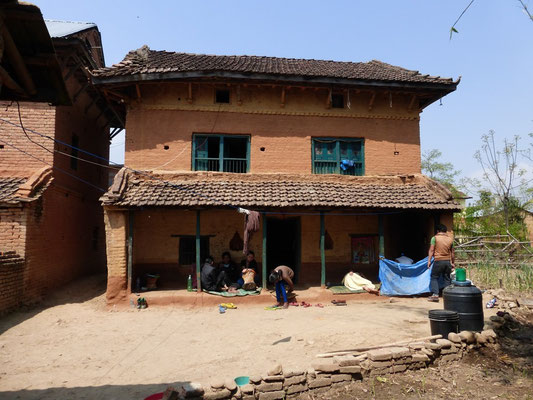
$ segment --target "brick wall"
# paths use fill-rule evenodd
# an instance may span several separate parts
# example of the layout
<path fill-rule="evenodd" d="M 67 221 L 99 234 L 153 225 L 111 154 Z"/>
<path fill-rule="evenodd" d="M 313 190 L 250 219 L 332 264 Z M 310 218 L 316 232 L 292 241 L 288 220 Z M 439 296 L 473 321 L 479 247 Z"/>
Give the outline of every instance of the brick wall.
<path fill-rule="evenodd" d="M 10 251 L 6 252 L 0 252 L 0 314 L 7 312 L 19 306 L 23 299 L 23 276 L 25 264 L 24 258 L 14 251 Z"/>
<path fill-rule="evenodd" d="M 104 216 L 106 235 L 106 247 L 108 276 L 107 289 L 106 295 L 108 302 L 114 302 L 119 301 L 125 298 L 127 294 L 126 285 L 127 287 L 127 236 L 127 212 L 123 211 L 115 211 L 108 209 L 104 209 Z"/>

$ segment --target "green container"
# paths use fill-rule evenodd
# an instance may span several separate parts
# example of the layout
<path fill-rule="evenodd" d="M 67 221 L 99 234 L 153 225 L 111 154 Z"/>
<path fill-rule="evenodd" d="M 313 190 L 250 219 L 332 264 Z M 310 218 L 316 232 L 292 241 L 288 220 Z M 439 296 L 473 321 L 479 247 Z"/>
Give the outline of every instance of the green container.
<path fill-rule="evenodd" d="M 466 270 L 463 268 L 456 268 L 456 281 L 461 282 L 467 281 L 466 280 Z"/>
<path fill-rule="evenodd" d="M 248 384 L 250 381 L 250 380 L 248 376 L 241 376 L 234 379 L 235 383 L 239 386 L 243 386 Z"/>
<path fill-rule="evenodd" d="M 191 292 L 193 291 L 192 284 L 192 278 L 190 274 L 187 279 L 187 291 Z"/>

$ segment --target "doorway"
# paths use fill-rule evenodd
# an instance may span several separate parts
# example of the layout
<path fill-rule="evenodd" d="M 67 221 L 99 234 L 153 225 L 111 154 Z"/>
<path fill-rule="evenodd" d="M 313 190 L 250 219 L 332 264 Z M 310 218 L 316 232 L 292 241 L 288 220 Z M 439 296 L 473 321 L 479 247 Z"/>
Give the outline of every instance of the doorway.
<path fill-rule="evenodd" d="M 300 268 L 301 256 L 301 226 L 299 217 L 277 219 L 279 218 L 267 218 L 267 276 L 271 270 L 280 265 L 287 265 L 295 272 L 294 283 L 298 282 L 298 277 Z"/>

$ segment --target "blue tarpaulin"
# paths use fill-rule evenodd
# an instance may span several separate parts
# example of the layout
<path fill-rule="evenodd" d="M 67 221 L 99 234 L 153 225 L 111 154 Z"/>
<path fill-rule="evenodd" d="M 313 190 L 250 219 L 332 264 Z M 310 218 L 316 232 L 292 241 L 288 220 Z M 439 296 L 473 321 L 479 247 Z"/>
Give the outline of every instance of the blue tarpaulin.
<path fill-rule="evenodd" d="M 380 294 L 388 296 L 415 295 L 430 292 L 430 277 L 431 269 L 427 269 L 427 257 L 411 265 L 402 264 L 388 259 L 380 259 L 379 264 L 379 276 L 381 284 Z"/>

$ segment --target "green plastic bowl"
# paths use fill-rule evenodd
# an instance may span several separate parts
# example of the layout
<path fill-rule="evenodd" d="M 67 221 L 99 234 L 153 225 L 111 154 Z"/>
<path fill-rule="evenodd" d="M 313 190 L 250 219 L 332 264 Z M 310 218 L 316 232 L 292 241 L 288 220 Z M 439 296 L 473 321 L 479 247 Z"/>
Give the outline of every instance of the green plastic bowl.
<path fill-rule="evenodd" d="M 250 381 L 249 376 L 241 376 L 234 379 L 235 383 L 239 386 L 242 386 L 248 384 Z"/>

